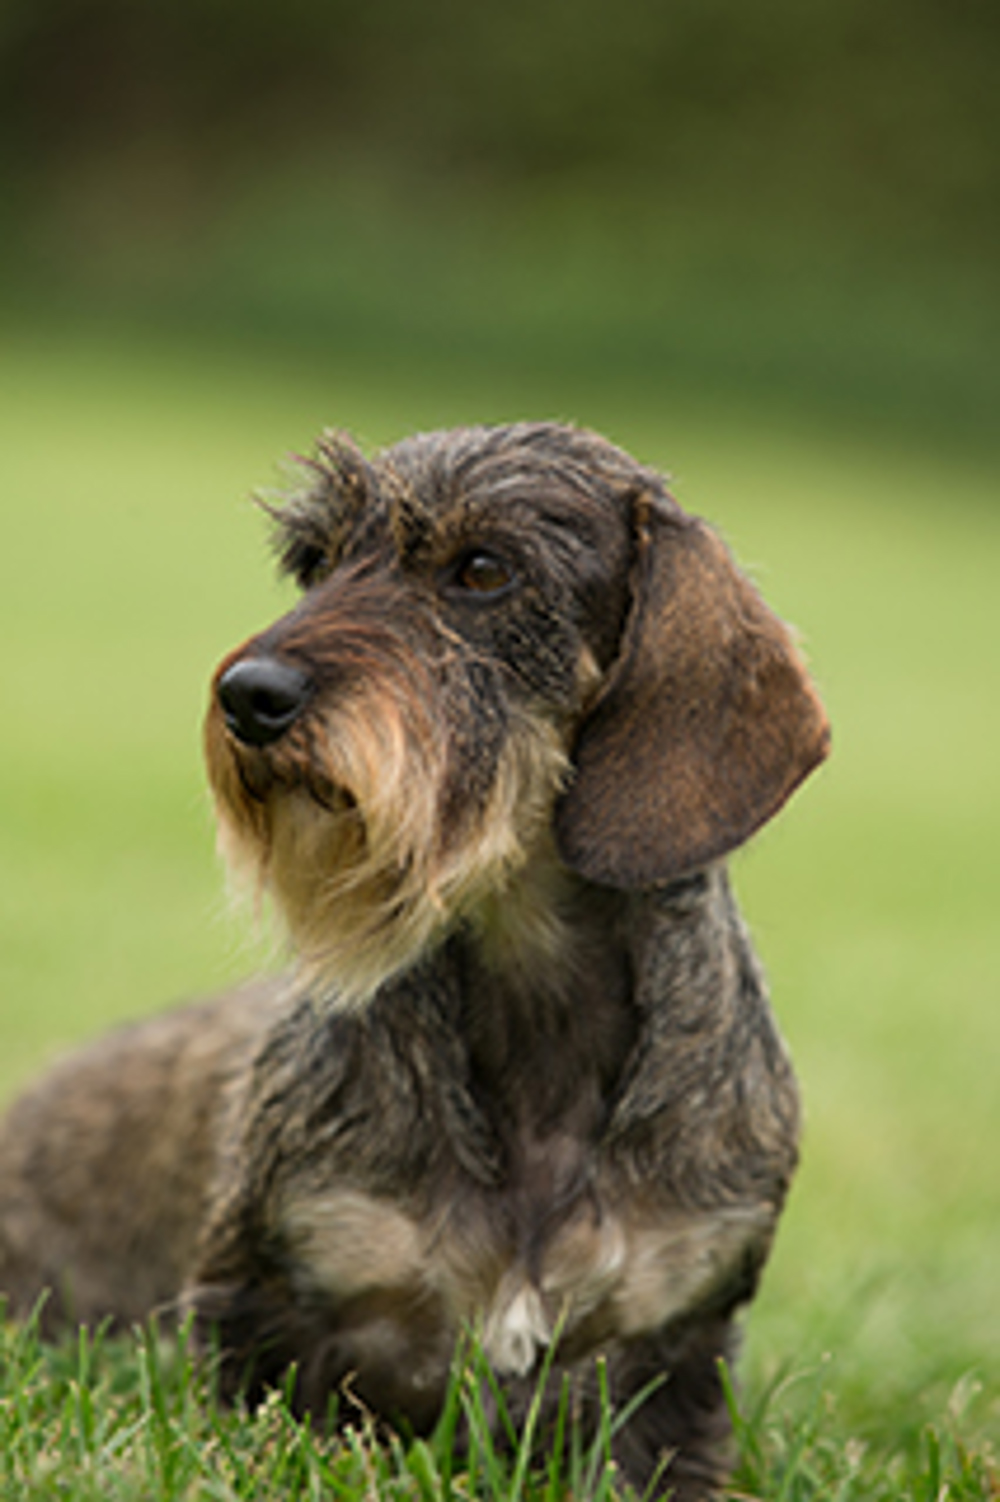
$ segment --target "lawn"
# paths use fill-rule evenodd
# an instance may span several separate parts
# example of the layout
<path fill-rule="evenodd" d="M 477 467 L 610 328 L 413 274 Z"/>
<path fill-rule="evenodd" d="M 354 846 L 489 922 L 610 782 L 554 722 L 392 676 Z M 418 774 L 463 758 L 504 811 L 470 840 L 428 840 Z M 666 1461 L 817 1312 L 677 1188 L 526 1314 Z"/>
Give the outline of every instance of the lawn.
<path fill-rule="evenodd" d="M 200 764 L 199 721 L 213 663 L 289 598 L 271 577 L 262 518 L 244 498 L 324 424 L 343 425 L 373 444 L 422 426 L 533 415 L 571 417 L 595 426 L 674 475 L 681 502 L 717 523 L 776 608 L 798 625 L 834 721 L 835 757 L 734 865 L 735 881 L 765 961 L 808 1106 L 804 1161 L 760 1300 L 749 1319 L 742 1411 L 754 1417 L 744 1438 L 744 1492 L 779 1497 L 1000 1496 L 988 1456 L 1000 1437 L 1000 1177 L 993 1154 L 1000 1139 L 1000 713 L 996 661 L 1000 630 L 1000 462 L 813 420 L 657 388 L 486 372 L 296 359 L 289 353 L 13 331 L 0 344 L 0 492 L 6 544 L 0 555 L 7 732 L 0 741 L 0 1087 L 7 1094 L 49 1057 L 114 1021 L 217 986 L 276 956 L 225 903 Z M 310 1496 L 350 1489 L 317 1447 L 273 1411 L 231 1424 L 205 1416 L 194 1376 L 151 1343 L 101 1354 L 43 1353 L 8 1332 L 3 1350 L 6 1497 Z M 444 1497 L 441 1450 L 387 1459 L 357 1443 L 358 1486 Z M 277 1445 L 289 1469 L 269 1469 Z"/>

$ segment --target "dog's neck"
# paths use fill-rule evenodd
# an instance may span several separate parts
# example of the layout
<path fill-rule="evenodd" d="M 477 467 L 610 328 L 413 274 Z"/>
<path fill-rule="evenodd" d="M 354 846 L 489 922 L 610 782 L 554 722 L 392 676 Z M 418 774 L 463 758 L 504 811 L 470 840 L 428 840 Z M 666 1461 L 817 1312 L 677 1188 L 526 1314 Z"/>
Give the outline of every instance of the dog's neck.
<path fill-rule="evenodd" d="M 559 859 L 548 830 L 532 853 L 532 858 L 500 884 L 486 891 L 452 928 L 463 952 L 471 956 L 492 986 L 499 986 L 508 1007 L 521 1001 L 527 1013 L 567 1003 L 578 989 L 582 947 L 613 946 L 617 909 L 615 894 L 598 889 L 574 875 Z"/>
<path fill-rule="evenodd" d="M 457 1023 L 467 1049 L 472 1076 L 480 1092 L 512 1121 L 543 1123 L 577 1111 L 581 1095 L 594 1097 L 588 1112 L 597 1109 L 597 1099 L 608 1100 L 638 1033 L 630 958 L 622 934 L 622 896 L 574 881 L 562 884 L 557 905 L 546 914 L 550 947 L 516 947 L 516 937 L 471 922 L 458 929 L 447 944 L 441 960 L 455 975 L 459 1007 Z"/>
<path fill-rule="evenodd" d="M 473 1094 L 503 1134 L 525 1140 L 567 1131 L 593 1141 L 602 1135 L 638 1067 L 650 1027 L 670 1026 L 663 1016 L 650 1020 L 650 952 L 661 952 L 665 928 L 679 936 L 670 951 L 701 950 L 698 934 L 713 923 L 709 908 L 729 895 L 723 872 L 701 873 L 651 892 L 627 893 L 591 884 L 562 869 L 547 868 L 536 862 L 529 868 L 532 879 L 512 884 L 491 912 L 478 911 L 453 931 L 429 963 L 451 998 L 448 1022 L 464 1055 Z M 657 977 L 651 987 L 658 994 L 665 977 Z"/>

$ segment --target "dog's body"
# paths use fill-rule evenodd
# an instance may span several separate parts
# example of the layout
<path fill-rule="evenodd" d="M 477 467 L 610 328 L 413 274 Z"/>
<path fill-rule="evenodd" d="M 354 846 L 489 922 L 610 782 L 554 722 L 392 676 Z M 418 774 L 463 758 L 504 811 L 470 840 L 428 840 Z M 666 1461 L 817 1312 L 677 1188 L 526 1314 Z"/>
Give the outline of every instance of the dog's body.
<path fill-rule="evenodd" d="M 732 1311 L 752 1295 L 796 1160 L 796 1087 L 721 862 L 779 807 L 826 751 L 826 722 L 788 637 L 706 528 L 680 511 L 654 474 L 595 436 L 550 424 L 422 435 L 367 461 L 342 439 L 321 444 L 307 487 L 277 512 L 282 560 L 306 590 L 296 610 L 227 659 L 217 675 L 207 726 L 208 761 L 226 852 L 272 888 L 297 946 L 300 970 L 289 993 L 263 987 L 120 1034 L 15 1105 L 0 1143 L 0 1282 L 20 1309 L 53 1283 L 56 1313 L 127 1318 L 179 1297 L 220 1351 L 222 1391 L 258 1393 L 295 1363 L 298 1406 L 321 1416 L 342 1384 L 373 1411 L 426 1429 L 439 1411 L 457 1336 L 474 1323 L 518 1413 L 553 1340 L 586 1410 L 599 1353 L 619 1405 L 662 1376 L 615 1441 L 625 1479 L 644 1488 L 667 1453 L 675 1496 L 702 1497 L 722 1478 L 727 1425 L 717 1363 L 730 1352 Z"/>

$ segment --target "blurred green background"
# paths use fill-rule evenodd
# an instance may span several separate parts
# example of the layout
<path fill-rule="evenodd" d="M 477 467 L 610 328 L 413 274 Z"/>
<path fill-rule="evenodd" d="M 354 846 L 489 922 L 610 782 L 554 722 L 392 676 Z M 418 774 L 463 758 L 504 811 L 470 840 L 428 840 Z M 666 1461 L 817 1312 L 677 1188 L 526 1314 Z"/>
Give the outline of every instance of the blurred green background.
<path fill-rule="evenodd" d="M 0 15 L 0 500 L 5 731 L 0 744 L 0 1086 L 8 1090 L 59 1049 L 113 1021 L 219 985 L 274 956 L 224 904 L 200 762 L 198 727 L 209 673 L 221 654 L 283 607 L 248 493 L 328 423 L 376 444 L 421 426 L 533 416 L 586 421 L 674 475 L 678 498 L 719 525 L 772 603 L 799 626 L 835 725 L 834 760 L 733 865 L 804 1084 L 808 1123 L 804 1164 L 752 1328 L 750 1372 L 833 1354 L 841 1399 L 864 1433 L 884 1422 L 915 1425 L 964 1378 L 981 1383 L 980 1420 L 1000 1432 L 995 1351 L 1000 1347 L 1000 799 L 998 793 L 1000 194 L 1000 10 L 979 0 L 757 0 L 513 0 L 507 5 L 341 0 L 7 0 Z"/>

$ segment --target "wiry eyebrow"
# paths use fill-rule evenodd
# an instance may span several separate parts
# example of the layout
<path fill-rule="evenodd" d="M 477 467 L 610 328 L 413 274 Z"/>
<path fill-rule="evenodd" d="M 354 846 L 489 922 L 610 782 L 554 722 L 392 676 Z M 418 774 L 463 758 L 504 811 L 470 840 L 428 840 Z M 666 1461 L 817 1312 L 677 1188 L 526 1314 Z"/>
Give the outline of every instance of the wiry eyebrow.
<path fill-rule="evenodd" d="M 291 576 L 305 589 L 338 563 L 348 536 L 363 510 L 370 504 L 377 491 L 373 471 L 356 445 L 344 434 L 329 431 L 320 437 L 312 456 L 296 456 L 292 462 L 294 478 L 290 487 L 277 495 L 255 497 L 273 523 L 272 545 L 281 575 Z"/>

